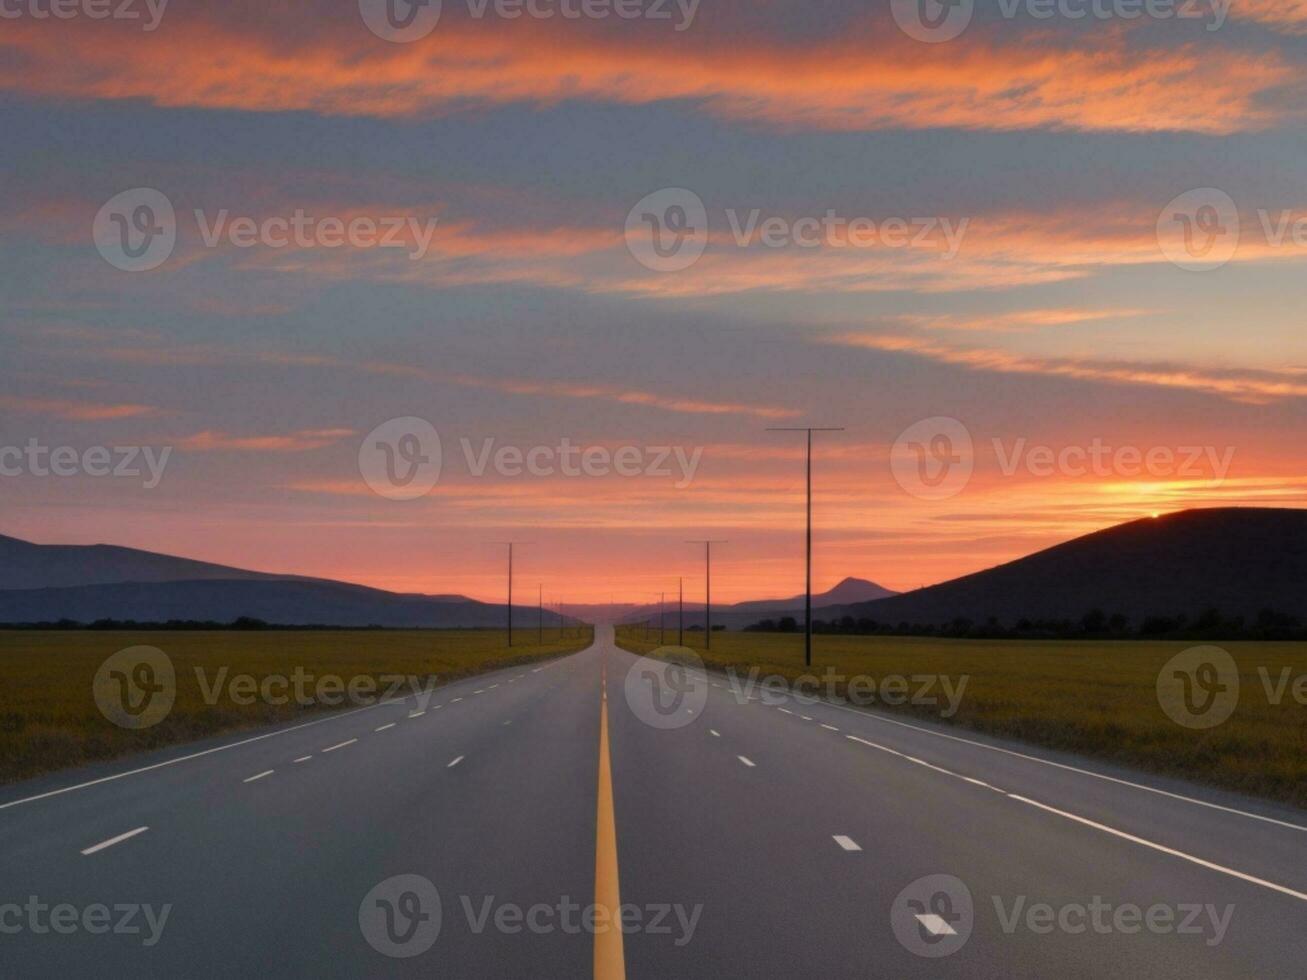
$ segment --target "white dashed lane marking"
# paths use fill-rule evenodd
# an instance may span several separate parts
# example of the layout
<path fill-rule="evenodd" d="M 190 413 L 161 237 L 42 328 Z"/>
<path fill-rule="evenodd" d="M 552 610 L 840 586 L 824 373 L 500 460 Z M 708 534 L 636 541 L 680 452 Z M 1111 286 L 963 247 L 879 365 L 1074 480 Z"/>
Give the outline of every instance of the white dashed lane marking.
<path fill-rule="evenodd" d="M 331 752 L 336 750 L 356 743 L 358 739 L 354 738 L 323 749 L 320 751 L 323 753 Z"/>
<path fill-rule="evenodd" d="M 245 783 L 250 783 L 272 774 L 276 770 L 268 770 L 242 780 Z"/>
<path fill-rule="evenodd" d="M 82 850 L 80 853 L 85 856 L 93 854 L 127 840 L 147 831 L 149 828 L 146 826 L 142 826 L 131 831 L 124 833 Z"/>
<path fill-rule="evenodd" d="M 451 768 L 458 765 L 465 757 L 460 755 L 447 764 L 447 768 Z"/>
<path fill-rule="evenodd" d="M 750 768 L 755 767 L 755 763 L 746 757 L 742 756 L 737 756 L 740 762 L 744 764 L 745 766 Z"/>
<path fill-rule="evenodd" d="M 836 835 L 832 838 L 843 850 L 851 852 L 858 851 L 863 850 L 858 844 L 849 837 L 845 835 Z"/>
<path fill-rule="evenodd" d="M 926 930 L 933 936 L 940 936 L 957 935 L 956 931 L 942 918 L 935 914 L 918 914 L 914 916 Z"/>

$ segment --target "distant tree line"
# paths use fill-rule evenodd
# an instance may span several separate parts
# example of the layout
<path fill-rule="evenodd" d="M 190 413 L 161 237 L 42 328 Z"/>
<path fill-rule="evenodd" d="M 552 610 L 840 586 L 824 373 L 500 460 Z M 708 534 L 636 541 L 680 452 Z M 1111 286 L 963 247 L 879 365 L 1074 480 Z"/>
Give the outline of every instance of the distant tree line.
<path fill-rule="evenodd" d="M 1145 617 L 1136 623 L 1123 613 L 1108 614 L 1100 609 L 1092 609 L 1078 619 L 1047 620 L 1023 618 L 1009 626 L 991 616 L 981 623 L 961 616 L 945 624 L 887 623 L 868 617 L 844 616 L 837 620 L 813 619 L 813 632 L 823 634 L 924 636 L 987 639 L 1144 639 L 1213 640 L 1307 640 L 1307 628 L 1298 617 L 1265 608 L 1251 622 L 1242 616 L 1226 617 L 1213 607 L 1192 619 L 1186 615 Z M 803 626 L 795 617 L 786 616 L 778 619 L 765 619 L 746 627 L 746 631 L 788 633 L 799 632 Z"/>
<path fill-rule="evenodd" d="M 123 631 L 214 631 L 249 630 L 346 631 L 350 630 L 375 631 L 389 628 L 375 624 L 364 626 L 345 626 L 322 624 L 306 624 L 300 625 L 274 624 L 252 617 L 242 616 L 228 622 L 189 620 L 148 621 L 101 619 L 88 623 L 69 619 L 24 623 L 0 623 L 0 630 L 44 630 Z"/>

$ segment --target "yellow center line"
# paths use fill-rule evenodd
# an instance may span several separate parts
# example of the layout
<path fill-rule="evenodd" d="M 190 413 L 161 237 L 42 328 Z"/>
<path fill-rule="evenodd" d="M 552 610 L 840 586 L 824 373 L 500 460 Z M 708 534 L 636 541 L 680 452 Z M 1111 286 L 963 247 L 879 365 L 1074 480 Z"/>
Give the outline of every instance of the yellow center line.
<path fill-rule="evenodd" d="M 595 895 L 594 980 L 625 980 L 624 949 L 623 934 L 620 927 L 620 892 L 608 732 L 608 719 L 606 689 L 606 659 L 601 664 L 601 716 L 598 772 Z"/>

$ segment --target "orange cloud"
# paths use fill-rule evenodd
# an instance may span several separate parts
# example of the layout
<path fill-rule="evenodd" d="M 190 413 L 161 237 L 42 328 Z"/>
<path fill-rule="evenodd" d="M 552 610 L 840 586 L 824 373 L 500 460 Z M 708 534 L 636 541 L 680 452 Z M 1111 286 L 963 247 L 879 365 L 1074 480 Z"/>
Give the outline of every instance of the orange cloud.
<path fill-rule="evenodd" d="M 1239 0 L 1231 7 L 1231 17 L 1257 22 L 1289 35 L 1300 35 L 1307 34 L 1307 0 Z"/>
<path fill-rule="evenodd" d="M 150 406 L 135 404 L 96 404 L 53 399 L 29 398 L 10 396 L 0 396 L 0 406 L 20 413 L 49 416 L 72 421 L 104 421 L 138 417 L 156 414 L 158 410 Z"/>
<path fill-rule="evenodd" d="M 355 434 L 353 429 L 343 428 L 339 429 L 305 430 L 284 435 L 252 436 L 238 436 L 207 430 L 179 439 L 171 440 L 179 448 L 196 452 L 213 451 L 303 452 L 331 445 L 343 438 Z"/>
<path fill-rule="evenodd" d="M 945 126 L 1005 130 L 1039 127 L 1148 132 L 1179 130 L 1221 134 L 1265 127 L 1284 115 L 1260 95 L 1297 79 L 1298 72 L 1278 53 L 1200 45 L 1143 48 L 1123 30 L 1079 34 L 1076 48 L 1031 44 L 1028 37 L 982 33 L 978 27 L 951 44 L 923 45 L 900 34 L 882 14 L 845 29 L 838 38 L 800 42 L 742 35 L 722 46 L 711 32 L 611 31 L 533 20 L 478 22 L 447 17 L 430 37 L 415 44 L 388 44 L 373 38 L 356 18 L 331 18 L 328 11 L 297 9 L 239 18 L 196 9 L 172 11 L 161 30 L 148 35 L 108 22 L 73 21 L 50 24 L 24 19 L 6 21 L 7 57 L 0 59 L 0 88 L 61 98 L 146 99 L 157 105 L 378 116 L 427 116 L 472 106 L 524 102 L 546 105 L 570 99 L 636 104 L 691 99 L 717 115 L 789 127 L 862 130 Z M 1175 97 L 1185 91 L 1203 93 L 1201 100 Z"/>
<path fill-rule="evenodd" d="M 626 389 L 608 385 L 561 382 L 543 382 L 510 379 L 503 380 L 461 376 L 455 376 L 446 380 L 473 387 L 491 388 L 514 394 L 539 394 L 574 399 L 596 399 L 631 405 L 654 407 L 678 413 L 718 415 L 723 414 L 738 414 L 773 420 L 797 417 L 801 412 L 783 407 L 744 403 L 722 402 L 657 394 L 637 389 Z"/>
<path fill-rule="evenodd" d="M 913 355 L 978 371 L 1068 377 L 1081 380 L 1155 386 L 1200 392 L 1250 404 L 1264 404 L 1288 398 L 1307 397 L 1307 385 L 1302 371 L 1290 369 L 1283 371 L 1219 371 L 1190 366 L 1137 364 L 1118 362 L 1035 357 L 1005 350 L 948 346 L 931 340 L 904 336 L 856 334 L 834 337 L 830 342 L 843 345 Z"/>
<path fill-rule="evenodd" d="M 1029 332 L 1045 328 L 1073 325 L 1102 320 L 1146 315 L 1149 311 L 1138 309 L 1101 309 L 1053 308 L 1048 309 L 1019 310 L 1006 313 L 965 316 L 951 315 L 922 316 L 912 315 L 897 316 L 890 319 L 905 325 L 927 329 L 974 332 L 1011 333 Z"/>

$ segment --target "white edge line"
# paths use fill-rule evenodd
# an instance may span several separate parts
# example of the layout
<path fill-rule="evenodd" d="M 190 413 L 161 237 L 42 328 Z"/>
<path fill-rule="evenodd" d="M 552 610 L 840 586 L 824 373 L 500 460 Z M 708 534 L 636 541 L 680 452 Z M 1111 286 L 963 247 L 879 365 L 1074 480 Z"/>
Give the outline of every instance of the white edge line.
<path fill-rule="evenodd" d="M 1302 832 L 1307 832 L 1307 825 L 1300 825 L 1244 810 L 1210 802 L 1066 764 L 962 737 L 887 718 L 875 713 L 825 701 L 828 707 L 849 712 L 871 720 L 901 727 L 926 734 L 966 744 L 1030 761 L 1081 774 L 1193 804 L 1237 815 Z"/>
<path fill-rule="evenodd" d="M 85 856 L 90 855 L 122 842 L 145 832 L 149 829 L 148 826 L 141 826 L 131 831 L 121 834 L 82 850 L 80 853 Z"/>
<path fill-rule="evenodd" d="M 1180 859 L 1283 894 L 1307 902 L 1307 894 L 1197 857 L 1085 818 L 1009 792 L 1009 798 L 1046 811 L 1120 838 Z"/>
<path fill-rule="evenodd" d="M 848 712 L 863 718 L 988 750 L 1140 790 L 1176 800 L 1259 821 L 1299 832 L 1307 832 L 1307 826 L 1173 792 L 1010 749 L 931 729 L 886 717 L 882 714 L 849 706 L 821 698 L 819 702 L 827 707 Z M 851 736 L 845 736 L 868 745 L 899 756 L 903 753 Z M 745 698 L 750 701 L 762 699 Z"/>

